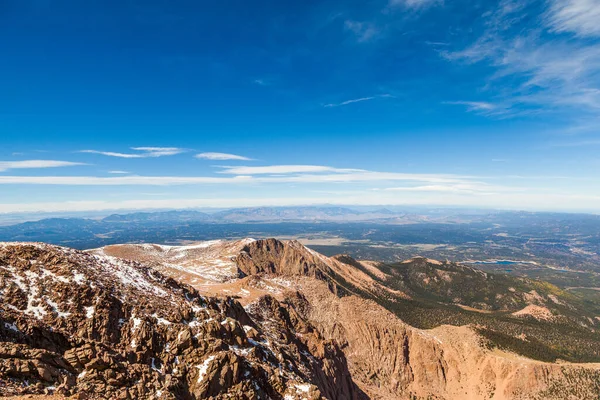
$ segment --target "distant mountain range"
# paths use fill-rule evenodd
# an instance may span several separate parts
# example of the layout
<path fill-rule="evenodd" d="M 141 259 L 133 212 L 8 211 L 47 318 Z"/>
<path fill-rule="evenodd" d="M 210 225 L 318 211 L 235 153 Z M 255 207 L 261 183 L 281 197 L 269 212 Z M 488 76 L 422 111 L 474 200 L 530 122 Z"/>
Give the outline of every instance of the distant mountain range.
<path fill-rule="evenodd" d="M 313 235 L 326 235 L 382 245 L 401 243 L 414 244 L 423 243 L 454 244 L 495 242 L 504 241 L 508 248 L 521 248 L 534 237 L 537 243 L 543 243 L 545 253 L 560 251 L 569 260 L 568 265 L 582 264 L 582 257 L 592 258 L 600 241 L 600 216 L 584 214 L 534 213 L 529 212 L 455 209 L 379 208 L 328 206 L 305 206 L 301 207 L 267 207 L 228 209 L 210 213 L 193 210 L 181 210 L 125 213 L 91 218 L 49 218 L 0 227 L 0 241 L 39 241 L 84 249 L 119 243 L 151 242 L 165 244 L 173 244 L 189 241 L 224 238 Z M 518 257 L 524 254 L 505 253 L 489 255 L 496 257 Z M 578 248 L 575 253 L 569 250 L 575 244 Z"/>
<path fill-rule="evenodd" d="M 177 240 L 199 240 L 214 237 L 239 237 L 249 235 L 252 231 L 251 224 L 274 224 L 293 223 L 300 224 L 317 223 L 362 223 L 373 222 L 385 224 L 410 223 L 419 221 L 422 217 L 384 209 L 378 210 L 360 211 L 343 207 L 332 206 L 328 207 L 269 207 L 230 209 L 212 213 L 208 213 L 192 210 L 181 210 L 150 212 L 139 212 L 123 214 L 115 214 L 100 218 L 49 218 L 6 226 L 0 226 L 0 241 L 38 241 L 71 246 L 77 248 L 88 248 L 115 243 L 150 241 L 161 243 Z M 247 227 L 240 231 L 240 225 L 245 223 Z"/>
<path fill-rule="evenodd" d="M 266 222 L 302 222 L 337 221 L 341 222 L 354 221 L 396 220 L 406 214 L 385 209 L 370 211 L 359 211 L 348 208 L 331 206 L 333 207 L 274 207 L 242 208 L 220 211 L 212 214 L 196 211 L 176 211 L 154 212 L 144 212 L 120 215 L 114 214 L 102 219 L 103 222 L 201 222 L 229 223 Z"/>

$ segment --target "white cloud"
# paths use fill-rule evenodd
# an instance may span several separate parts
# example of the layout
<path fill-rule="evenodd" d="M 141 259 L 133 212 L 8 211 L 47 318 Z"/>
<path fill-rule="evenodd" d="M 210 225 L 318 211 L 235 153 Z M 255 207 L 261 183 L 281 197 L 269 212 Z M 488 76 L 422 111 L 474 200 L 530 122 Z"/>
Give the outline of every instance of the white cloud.
<path fill-rule="evenodd" d="M 342 169 L 325 166 L 307 165 L 275 165 L 273 166 L 247 166 L 233 167 L 229 166 L 223 167 L 225 169 L 221 173 L 240 175 L 274 174 L 286 174 L 305 173 L 328 172 L 344 173 L 362 171 L 364 170 L 352 169 Z"/>
<path fill-rule="evenodd" d="M 325 104 L 324 107 L 334 107 L 346 105 L 359 102 L 371 100 L 375 99 L 377 97 L 369 96 L 371 97 L 366 97 L 348 100 L 340 103 L 335 103 Z"/>
<path fill-rule="evenodd" d="M 360 102 L 367 101 L 379 98 L 388 98 L 393 97 L 392 95 L 388 94 L 384 94 L 380 95 L 366 97 L 347 100 L 339 103 L 333 103 L 325 104 L 324 107 L 335 107 L 347 105 Z"/>
<path fill-rule="evenodd" d="M 548 146 L 553 147 L 577 147 L 592 146 L 596 146 L 600 145 L 600 139 L 592 139 L 588 140 L 584 140 L 567 142 L 556 143 L 552 143 Z"/>
<path fill-rule="evenodd" d="M 443 174 L 415 174 L 342 169 L 318 166 L 274 166 L 272 167 L 244 167 L 237 169 L 231 168 L 229 173 L 237 175 L 231 177 L 191 176 L 130 176 L 108 177 L 84 176 L 0 176 L 0 184 L 60 185 L 75 186 L 156 186 L 179 185 L 265 183 L 340 183 L 390 181 L 410 181 L 434 183 L 453 183 L 468 182 L 472 177 Z M 269 176 L 261 176 L 265 174 L 273 174 Z M 316 172 L 330 172 L 322 174 Z M 262 175 L 257 177 L 252 175 Z"/>
<path fill-rule="evenodd" d="M 448 101 L 443 104 L 456 105 L 462 105 L 466 106 L 468 111 L 490 111 L 495 109 L 496 107 L 495 105 L 487 102 L 467 101 Z"/>
<path fill-rule="evenodd" d="M 430 46 L 448 46 L 451 44 L 447 42 L 429 41 L 425 41 L 425 45 L 426 44 Z"/>
<path fill-rule="evenodd" d="M 432 192 L 451 193 L 471 195 L 491 195 L 500 192 L 515 191 L 520 189 L 501 186 L 495 186 L 480 182 L 472 182 L 470 183 L 443 184 L 414 186 L 392 187 L 383 189 L 384 191 L 403 192 Z"/>
<path fill-rule="evenodd" d="M 441 4 L 444 2 L 441 0 L 389 0 L 389 7 L 395 7 L 402 6 L 406 8 L 416 9 L 420 8 L 424 8 L 436 4 Z"/>
<path fill-rule="evenodd" d="M 129 172 L 128 171 L 116 170 L 110 170 L 112 171 L 108 171 L 108 173 L 113 174 L 129 174 Z"/>
<path fill-rule="evenodd" d="M 380 31 L 378 27 L 372 23 L 368 22 L 362 22 L 350 20 L 346 20 L 344 24 L 345 30 L 352 32 L 355 36 L 358 42 L 366 42 L 370 41 L 379 35 Z"/>
<path fill-rule="evenodd" d="M 195 198 L 147 199 L 136 199 L 121 201 L 80 201 L 33 203 L 8 203 L 0 204 L 0 213 L 25 212 L 89 211 L 110 210 L 167 209 L 179 209 L 203 207 L 243 207 L 266 206 L 292 206 L 334 204 L 343 205 L 421 205 L 440 206 L 445 205 L 482 207 L 481 197 L 459 193 L 444 193 L 443 196 L 434 191 L 417 193 L 406 192 L 400 196 L 395 192 L 354 191 L 347 193 L 341 198 L 337 195 L 314 197 L 301 197 L 297 196 L 283 197 L 268 196 L 262 197 Z M 488 197 L 484 206 L 507 209 L 548 210 L 566 211 L 565 204 L 568 204 L 568 210 L 598 210 L 600 195 L 579 195 L 555 193 L 525 192 L 523 193 L 503 193 Z"/>
<path fill-rule="evenodd" d="M 49 168 L 64 167 L 82 165 L 86 164 L 75 162 L 62 161 L 50 160 L 25 160 L 23 161 L 0 161 L 0 172 L 9 170 L 18 169 L 36 169 Z"/>
<path fill-rule="evenodd" d="M 168 156 L 175 155 L 186 152 L 188 150 L 179 148 L 171 147 L 135 147 L 131 150 L 146 152 L 149 157 L 153 157 Z"/>
<path fill-rule="evenodd" d="M 253 159 L 246 157 L 238 155 L 230 154 L 226 153 L 210 152 L 204 152 L 206 153 L 201 153 L 196 155 L 195 157 L 200 159 L 217 160 L 243 160 L 248 161 Z"/>
<path fill-rule="evenodd" d="M 126 158 L 150 158 L 166 156 L 171 156 L 183 153 L 187 150 L 179 148 L 171 147 L 135 147 L 130 149 L 135 151 L 139 151 L 141 153 L 124 153 L 107 151 L 91 150 L 82 150 L 79 152 L 84 153 L 97 154 L 111 157 Z"/>
<path fill-rule="evenodd" d="M 547 23 L 552 31 L 557 32 L 568 32 L 583 37 L 596 37 L 600 36 L 600 2 L 596 0 L 551 0 L 549 9 L 546 15 Z"/>
<path fill-rule="evenodd" d="M 600 47 L 595 43 L 583 40 L 545 35 L 537 28 L 525 28 L 519 25 L 526 14 L 522 4 L 504 0 L 496 11 L 488 16 L 486 31 L 470 45 L 461 50 L 439 52 L 444 58 L 455 62 L 474 63 L 485 62 L 494 67 L 496 72 L 483 84 L 487 91 L 496 90 L 495 96 L 499 98 L 496 110 L 490 110 L 489 115 L 558 111 L 556 110 L 575 111 L 580 114 L 585 113 L 596 114 L 600 108 Z M 552 0 L 551 7 L 556 7 L 557 1 L 563 5 L 564 1 Z M 516 28 L 520 28 L 518 36 L 513 36 Z M 478 107 L 474 107 L 470 111 L 483 111 Z M 556 18 L 551 23 L 557 26 Z M 600 22 L 595 25 L 600 31 Z"/>
<path fill-rule="evenodd" d="M 232 183 L 238 181 L 242 181 L 246 178 L 241 179 L 234 177 L 227 178 L 209 177 L 145 176 L 96 177 L 94 176 L 0 176 L 0 184 L 20 184 L 43 185 L 91 186 L 135 186 L 139 185 L 154 186 L 179 185 L 202 184 L 227 183 Z"/>

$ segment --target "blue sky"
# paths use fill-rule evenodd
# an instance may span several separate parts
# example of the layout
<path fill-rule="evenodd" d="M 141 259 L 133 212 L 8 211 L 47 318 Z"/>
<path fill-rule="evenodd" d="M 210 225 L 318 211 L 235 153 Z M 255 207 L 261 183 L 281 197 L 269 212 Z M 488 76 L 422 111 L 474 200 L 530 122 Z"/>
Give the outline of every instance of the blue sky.
<path fill-rule="evenodd" d="M 600 211 L 600 2 L 596 0 L 497 1 L 427 0 L 260 2 L 4 0 L 0 8 L 0 212 L 129 209 L 314 204 L 413 204 L 470 206 L 536 210 Z"/>

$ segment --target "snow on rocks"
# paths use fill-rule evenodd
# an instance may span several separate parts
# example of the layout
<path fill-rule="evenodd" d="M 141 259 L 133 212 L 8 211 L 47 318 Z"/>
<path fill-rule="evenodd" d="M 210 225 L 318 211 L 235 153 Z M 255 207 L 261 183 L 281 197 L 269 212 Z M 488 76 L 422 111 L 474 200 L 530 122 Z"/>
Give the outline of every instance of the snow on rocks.
<path fill-rule="evenodd" d="M 208 368 L 210 364 L 215 358 L 216 357 L 211 355 L 200 365 L 195 366 L 199 369 L 198 374 L 197 382 L 200 383 L 204 378 L 207 372 Z"/>

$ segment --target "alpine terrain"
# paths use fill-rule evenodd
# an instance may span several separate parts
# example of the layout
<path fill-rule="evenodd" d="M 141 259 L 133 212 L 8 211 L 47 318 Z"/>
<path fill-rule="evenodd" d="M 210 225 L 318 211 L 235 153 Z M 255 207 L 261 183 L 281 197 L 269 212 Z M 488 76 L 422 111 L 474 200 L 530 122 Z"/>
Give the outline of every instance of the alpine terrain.
<path fill-rule="evenodd" d="M 294 241 L 244 239 L 236 241 L 210 241 L 181 246 L 124 244 L 83 251 L 39 243 L 9 242 L 0 244 L 0 397 L 38 395 L 32 398 L 209 399 L 597 399 L 600 395 L 600 313 L 592 306 L 553 285 L 537 280 L 489 273 L 458 264 L 419 257 L 396 263 L 356 260 L 346 254 L 328 258 Z"/>

